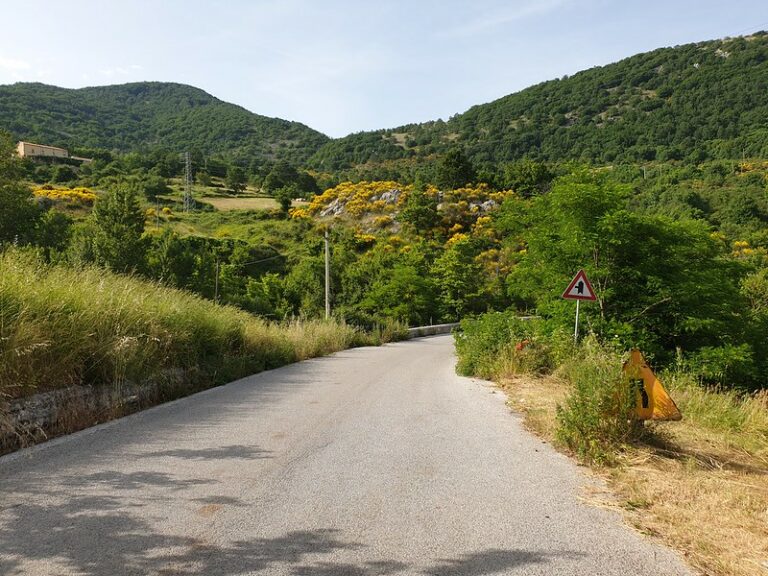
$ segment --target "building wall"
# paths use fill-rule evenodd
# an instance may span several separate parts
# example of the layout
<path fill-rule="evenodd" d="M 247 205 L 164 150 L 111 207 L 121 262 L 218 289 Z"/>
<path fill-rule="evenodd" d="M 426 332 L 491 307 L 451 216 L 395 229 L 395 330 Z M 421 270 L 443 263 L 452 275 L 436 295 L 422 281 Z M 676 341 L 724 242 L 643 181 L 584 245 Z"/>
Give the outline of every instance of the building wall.
<path fill-rule="evenodd" d="M 20 157 L 47 157 L 68 158 L 69 154 L 66 149 L 55 147 L 24 142 L 19 142 L 17 146 L 17 152 Z"/>

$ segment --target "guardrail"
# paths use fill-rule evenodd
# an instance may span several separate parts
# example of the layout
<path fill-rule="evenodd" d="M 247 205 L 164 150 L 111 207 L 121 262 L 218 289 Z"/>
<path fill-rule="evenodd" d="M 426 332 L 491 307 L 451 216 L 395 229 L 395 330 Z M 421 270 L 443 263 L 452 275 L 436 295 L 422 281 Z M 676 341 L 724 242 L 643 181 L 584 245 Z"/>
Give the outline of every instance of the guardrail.
<path fill-rule="evenodd" d="M 460 323 L 450 323 L 409 328 L 407 330 L 409 338 L 421 337 L 426 336 L 445 334 L 451 333 L 456 328 L 460 326 Z M 524 321 L 529 321 L 540 317 L 538 316 L 519 316 L 518 319 Z"/>
<path fill-rule="evenodd" d="M 444 334 L 448 334 L 452 332 L 454 328 L 458 327 L 460 323 L 450 323 L 446 324 L 442 324 L 410 328 L 408 330 L 408 334 L 411 338 Z"/>

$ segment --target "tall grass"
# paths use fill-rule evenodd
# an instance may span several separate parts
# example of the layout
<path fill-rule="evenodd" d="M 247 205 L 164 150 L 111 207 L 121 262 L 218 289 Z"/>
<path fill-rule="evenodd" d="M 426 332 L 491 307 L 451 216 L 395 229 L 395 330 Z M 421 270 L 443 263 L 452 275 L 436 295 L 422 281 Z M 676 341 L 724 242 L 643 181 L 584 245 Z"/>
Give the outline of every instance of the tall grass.
<path fill-rule="evenodd" d="M 588 337 L 568 360 L 559 367 L 558 373 L 570 383 L 570 392 L 564 403 L 557 408 L 557 440 L 576 454 L 581 460 L 595 464 L 612 463 L 615 455 L 621 447 L 638 436 L 639 429 L 634 421 L 635 396 L 623 373 L 621 354 L 601 344 L 593 337 Z"/>
<path fill-rule="evenodd" d="M 709 440 L 728 448 L 732 448 L 756 455 L 761 455 L 768 459 L 768 389 L 750 394 L 739 393 L 738 391 L 703 387 L 692 374 L 679 370 L 664 371 L 660 376 L 683 413 L 687 424 L 709 436 Z"/>
<path fill-rule="evenodd" d="M 117 385 L 127 380 L 138 382 L 159 377 L 171 370 L 184 370 L 198 385 L 207 386 L 294 361 L 331 352 L 365 342 L 365 336 L 351 326 L 335 322 L 293 322 L 287 325 L 268 323 L 232 307 L 218 306 L 194 295 L 140 279 L 112 274 L 96 268 L 73 269 L 65 266 L 47 266 L 29 254 L 12 250 L 0 255 L 0 396 L 11 398 L 75 384 Z"/>
<path fill-rule="evenodd" d="M 460 329 L 456 334 L 456 346 L 458 358 L 457 371 L 462 374 L 494 379 L 504 374 L 533 373 L 542 373 L 551 370 L 557 363 L 558 358 L 563 354 L 563 346 L 568 347 L 570 341 L 556 336 L 547 335 L 542 322 L 537 319 L 523 319 L 510 312 L 492 312 L 473 319 L 466 319 L 461 322 Z"/>

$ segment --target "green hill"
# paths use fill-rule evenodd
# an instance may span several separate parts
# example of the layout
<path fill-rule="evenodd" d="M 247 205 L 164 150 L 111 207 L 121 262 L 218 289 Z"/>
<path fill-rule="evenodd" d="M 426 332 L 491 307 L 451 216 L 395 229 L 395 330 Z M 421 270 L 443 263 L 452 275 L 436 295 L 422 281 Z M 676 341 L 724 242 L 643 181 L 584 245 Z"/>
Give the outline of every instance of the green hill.
<path fill-rule="evenodd" d="M 0 87 L 0 128 L 8 130 L 17 138 L 52 145 L 103 148 L 125 152 L 161 148 L 176 152 L 195 149 L 207 154 L 220 153 L 232 156 L 253 156 L 302 163 L 323 144 L 329 141 L 328 137 L 299 123 L 254 114 L 241 107 L 221 101 L 197 88 L 173 83 L 142 82 L 129 84 L 78 89 L 67 89 L 36 83 L 19 83 Z"/>
<path fill-rule="evenodd" d="M 754 35 L 660 49 L 560 79 L 545 82 L 487 104 L 479 105 L 449 119 L 372 132 L 357 133 L 328 143 L 310 159 L 310 165 L 327 170 L 345 169 L 361 164 L 411 158 L 418 160 L 460 144 L 477 163 L 508 161 L 526 156 L 542 160 L 581 160 L 604 163 L 686 159 L 694 162 L 706 159 L 768 156 L 768 34 L 763 32 Z"/>

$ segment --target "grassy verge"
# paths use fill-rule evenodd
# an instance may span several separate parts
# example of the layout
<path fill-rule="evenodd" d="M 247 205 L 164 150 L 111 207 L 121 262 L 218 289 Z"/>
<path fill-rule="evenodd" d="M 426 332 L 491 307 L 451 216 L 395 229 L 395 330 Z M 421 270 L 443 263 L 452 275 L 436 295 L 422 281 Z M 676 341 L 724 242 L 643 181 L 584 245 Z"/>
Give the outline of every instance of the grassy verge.
<path fill-rule="evenodd" d="M 686 373 L 678 371 L 658 374 L 684 414 L 681 422 L 649 423 L 640 431 L 618 415 L 625 404 L 616 389 L 620 379 L 621 354 L 588 340 L 576 350 L 556 334 L 545 335 L 545 327 L 524 326 L 506 333 L 507 340 L 488 356 L 473 344 L 472 332 L 488 333 L 489 324 L 502 322 L 500 316 L 487 324 L 473 324 L 458 345 L 461 366 L 479 366 L 507 392 L 510 406 L 524 413 L 526 426 L 564 451 L 569 452 L 607 479 L 619 502 L 605 505 L 619 506 L 631 525 L 681 551 L 691 564 L 705 574 L 746 576 L 768 574 L 768 392 L 747 396 L 734 392 L 705 389 Z M 484 345 L 493 349 L 495 339 L 489 335 Z"/>
<path fill-rule="evenodd" d="M 173 389 L 173 395 L 177 396 L 225 382 L 263 370 L 357 345 L 375 344 L 398 336 L 398 330 L 392 329 L 369 335 L 341 322 L 297 321 L 285 324 L 269 323 L 232 307 L 219 306 L 188 293 L 136 278 L 112 274 L 93 268 L 75 270 L 65 266 L 46 266 L 30 255 L 15 250 L 0 255 L 0 418 L 4 401 L 74 385 L 107 386 L 117 387 L 129 382 L 159 381 L 170 373 L 183 374 L 186 389 Z"/>

